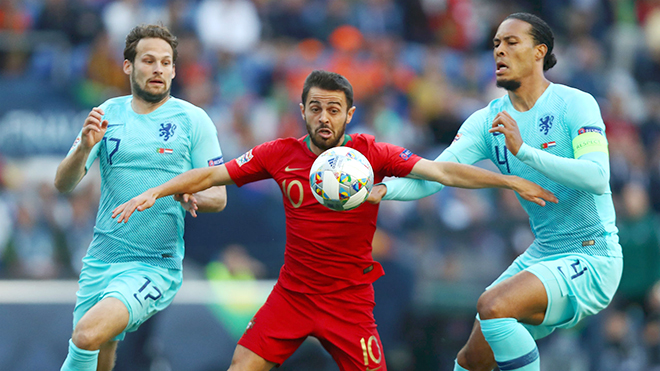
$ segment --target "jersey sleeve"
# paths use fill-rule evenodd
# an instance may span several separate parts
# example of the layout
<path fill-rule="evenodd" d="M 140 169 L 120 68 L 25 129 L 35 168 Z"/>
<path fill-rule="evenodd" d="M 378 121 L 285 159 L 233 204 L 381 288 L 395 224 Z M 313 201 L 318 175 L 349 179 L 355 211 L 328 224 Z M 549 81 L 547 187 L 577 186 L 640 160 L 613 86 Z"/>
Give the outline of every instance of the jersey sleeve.
<path fill-rule="evenodd" d="M 387 143 L 380 142 L 376 142 L 372 150 L 376 155 L 375 157 L 378 161 L 374 170 L 380 168 L 383 176 L 405 177 L 411 172 L 413 167 L 422 158 L 409 150 L 399 146 Z"/>
<path fill-rule="evenodd" d="M 102 141 L 100 141 L 94 145 L 91 150 L 85 164 L 85 171 L 88 171 L 91 166 L 98 155 Z M 81 141 L 82 129 L 81 129 L 67 154 L 67 157 L 73 153 L 76 148 L 77 148 Z"/>
<path fill-rule="evenodd" d="M 524 144 L 521 147 L 516 156 L 521 161 L 543 174 L 551 180 L 571 188 L 597 194 L 602 194 L 609 191 L 609 158 L 605 133 L 605 128 L 597 102 L 591 95 L 581 92 L 568 100 L 565 119 L 573 146 L 574 158 L 560 157 Z"/>
<path fill-rule="evenodd" d="M 217 129 L 208 115 L 200 108 L 195 113 L 193 117 L 193 129 L 191 135 L 192 146 L 191 157 L 192 167 L 197 168 L 211 166 L 216 166 L 224 163 L 221 149 L 218 140 Z"/>
<path fill-rule="evenodd" d="M 487 116 L 485 109 L 476 112 L 467 119 L 463 124 L 451 145 L 438 156 L 434 161 L 444 161 L 455 162 L 465 164 L 473 164 L 487 157 L 485 149 L 486 147 L 483 136 L 479 130 Z M 406 178 L 393 180 L 384 183 L 387 187 L 387 192 L 383 199 L 390 200 L 409 201 L 427 197 L 439 191 L 445 187 L 441 183 L 424 180 Z"/>
<path fill-rule="evenodd" d="M 458 163 L 471 165 L 477 162 L 488 158 L 488 151 L 484 135 L 489 133 L 484 128 L 485 122 L 488 118 L 488 108 L 484 108 L 472 114 L 461 126 L 453 142 L 446 150 L 451 153 Z M 438 161 L 440 157 L 435 159 Z"/>
<path fill-rule="evenodd" d="M 227 169 L 232 180 L 239 187 L 245 184 L 256 181 L 271 178 L 272 176 L 268 169 L 268 159 L 280 157 L 278 156 L 272 156 L 277 147 L 275 140 L 258 145 L 234 160 L 229 161 L 226 165 Z"/>

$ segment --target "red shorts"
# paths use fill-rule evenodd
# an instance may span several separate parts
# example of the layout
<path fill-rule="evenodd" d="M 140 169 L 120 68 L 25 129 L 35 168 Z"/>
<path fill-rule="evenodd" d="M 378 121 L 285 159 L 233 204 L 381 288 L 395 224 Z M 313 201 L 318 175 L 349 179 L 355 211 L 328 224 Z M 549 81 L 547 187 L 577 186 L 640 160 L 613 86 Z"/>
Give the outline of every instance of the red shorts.
<path fill-rule="evenodd" d="M 331 355 L 342 371 L 386 371 L 386 365 L 383 354 L 382 346 L 373 315 L 374 301 L 374 291 L 371 283 L 347 288 L 332 293 L 314 294 L 307 294 L 290 291 L 283 288 L 277 283 L 267 300 L 254 317 L 238 343 L 270 362 L 281 364 L 292 355 L 308 336 L 315 336 Z"/>

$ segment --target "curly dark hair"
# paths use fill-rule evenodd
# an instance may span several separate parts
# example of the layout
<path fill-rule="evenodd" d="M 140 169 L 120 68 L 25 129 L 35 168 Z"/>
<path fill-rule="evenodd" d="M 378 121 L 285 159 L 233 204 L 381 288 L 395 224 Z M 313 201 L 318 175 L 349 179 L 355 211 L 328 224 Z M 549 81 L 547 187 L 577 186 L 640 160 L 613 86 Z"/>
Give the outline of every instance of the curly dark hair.
<path fill-rule="evenodd" d="M 137 44 L 141 39 L 148 38 L 159 38 L 169 43 L 173 51 L 173 61 L 176 61 L 178 55 L 177 50 L 178 40 L 167 28 L 161 25 L 140 25 L 133 28 L 126 37 L 124 53 L 124 58 L 132 63 L 135 61 Z"/>
<path fill-rule="evenodd" d="M 320 70 L 315 70 L 306 77 L 302 93 L 302 102 L 305 106 L 309 90 L 313 87 L 317 87 L 325 90 L 334 91 L 343 91 L 348 105 L 347 109 L 350 109 L 353 105 L 353 88 L 349 81 L 343 76 L 337 73 Z"/>

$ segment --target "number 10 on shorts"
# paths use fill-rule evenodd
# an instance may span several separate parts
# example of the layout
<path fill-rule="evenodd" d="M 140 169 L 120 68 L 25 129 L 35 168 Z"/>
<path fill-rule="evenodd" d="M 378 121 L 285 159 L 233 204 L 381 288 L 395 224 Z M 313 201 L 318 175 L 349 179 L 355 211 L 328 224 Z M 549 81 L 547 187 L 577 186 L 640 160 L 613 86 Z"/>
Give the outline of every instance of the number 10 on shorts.
<path fill-rule="evenodd" d="M 363 353 L 364 361 L 365 366 L 369 366 L 369 359 L 374 363 L 379 364 L 382 359 L 382 352 L 378 341 L 375 336 L 371 335 L 365 342 L 365 338 L 361 338 L 360 341 Z M 373 354 L 376 353 L 377 357 Z"/>

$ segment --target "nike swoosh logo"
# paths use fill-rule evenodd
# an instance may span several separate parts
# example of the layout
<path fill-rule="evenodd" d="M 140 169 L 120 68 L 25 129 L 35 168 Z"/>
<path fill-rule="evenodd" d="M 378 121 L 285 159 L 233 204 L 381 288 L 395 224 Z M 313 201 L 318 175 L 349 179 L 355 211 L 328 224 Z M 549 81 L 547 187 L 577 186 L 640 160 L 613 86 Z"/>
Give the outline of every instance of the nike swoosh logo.
<path fill-rule="evenodd" d="M 377 367 L 372 369 L 373 368 L 368 368 L 367 366 L 366 371 L 374 371 L 378 370 L 382 368 L 382 366 Z"/>
<path fill-rule="evenodd" d="M 287 172 L 301 170 L 305 170 L 305 168 L 290 168 L 288 165 L 284 170 Z"/>

